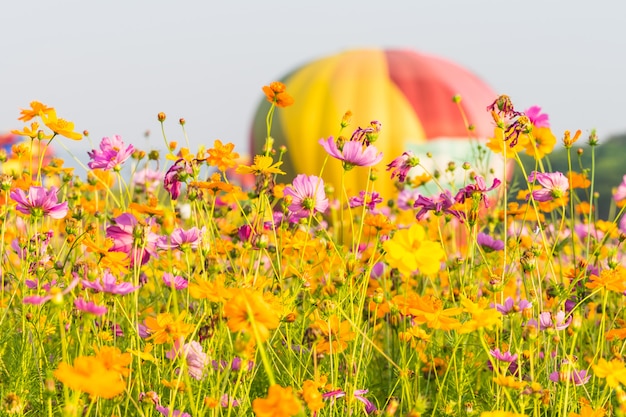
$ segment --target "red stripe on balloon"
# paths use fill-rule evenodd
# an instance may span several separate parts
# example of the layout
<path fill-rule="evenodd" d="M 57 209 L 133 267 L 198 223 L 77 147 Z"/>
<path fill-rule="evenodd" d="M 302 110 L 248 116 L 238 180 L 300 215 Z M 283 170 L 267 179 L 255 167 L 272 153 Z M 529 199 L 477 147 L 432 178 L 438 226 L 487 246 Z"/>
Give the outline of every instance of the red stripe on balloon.
<path fill-rule="evenodd" d="M 453 97 L 458 94 L 463 98 L 461 104 L 470 122 L 475 128 L 472 135 L 485 138 L 491 135 L 493 131 L 489 116 L 485 109 L 495 98 L 495 93 L 483 82 L 477 77 L 466 70 L 450 62 L 440 58 L 417 53 L 409 50 L 385 50 L 388 65 L 389 77 L 398 87 L 402 91 L 414 110 L 417 117 L 423 125 L 427 138 L 448 137 L 468 137 L 469 135 L 461 114 L 457 106 L 453 101 Z"/>

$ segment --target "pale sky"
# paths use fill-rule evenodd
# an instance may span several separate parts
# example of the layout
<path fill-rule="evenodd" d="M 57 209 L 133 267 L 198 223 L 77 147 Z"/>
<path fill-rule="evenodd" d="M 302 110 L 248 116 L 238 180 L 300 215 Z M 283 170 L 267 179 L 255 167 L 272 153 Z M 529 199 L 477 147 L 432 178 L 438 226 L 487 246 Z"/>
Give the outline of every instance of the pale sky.
<path fill-rule="evenodd" d="M 59 116 L 75 122 L 78 130 L 89 129 L 93 144 L 65 141 L 81 158 L 105 136 L 121 135 L 124 140 L 146 150 L 164 147 L 156 114 L 166 112 L 168 140 L 184 141 L 176 120 L 184 116 L 192 148 L 204 143 L 210 147 L 215 139 L 235 143 L 240 153 L 246 153 L 252 116 L 262 96 L 261 87 L 308 61 L 353 48 L 408 48 L 442 57 L 466 67 L 486 81 L 497 93 L 509 95 L 519 110 L 538 104 L 549 114 L 554 134 L 560 138 L 564 130 L 582 130 L 585 136 L 596 127 L 601 140 L 626 131 L 626 3 L 622 1 L 532 0 L 521 2 L 477 0 L 401 1 L 338 0 L 296 1 L 213 1 L 115 0 L 101 1 L 71 0 L 4 1 L 0 7 L 0 133 L 23 126 L 17 119 L 19 110 L 35 99 L 56 108 Z M 151 130 L 150 144 L 144 140 L 144 131 Z"/>

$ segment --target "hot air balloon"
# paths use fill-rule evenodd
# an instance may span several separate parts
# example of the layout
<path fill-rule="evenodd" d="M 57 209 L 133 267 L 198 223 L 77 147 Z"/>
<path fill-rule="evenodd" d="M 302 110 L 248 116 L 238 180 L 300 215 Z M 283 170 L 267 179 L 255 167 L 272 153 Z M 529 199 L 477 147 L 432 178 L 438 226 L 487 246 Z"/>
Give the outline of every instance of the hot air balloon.
<path fill-rule="evenodd" d="M 284 144 L 288 150 L 281 168 L 288 173 L 287 181 L 298 173 L 318 175 L 327 154 L 318 142 L 322 137 L 337 136 L 344 113 L 350 109 L 353 115 L 350 126 L 341 133 L 348 138 L 356 127 L 368 127 L 373 119 L 383 124 L 380 136 L 374 145 L 385 155 L 379 166 L 375 190 L 390 197 L 396 188 L 385 170 L 385 165 L 409 149 L 415 152 L 426 163 L 426 152 L 432 152 L 433 158 L 448 161 L 456 162 L 458 166 L 470 159 L 472 142 L 493 135 L 493 122 L 486 108 L 496 97 L 496 93 L 478 77 L 463 67 L 442 58 L 406 49 L 359 49 L 347 51 L 312 61 L 286 74 L 280 81 L 286 85 L 288 93 L 296 100 L 291 107 L 277 109 L 274 114 L 271 135 L 274 140 L 274 149 Z M 267 134 L 266 117 L 270 104 L 264 99 L 256 111 L 251 131 L 250 150 L 253 155 L 262 153 Z M 353 194 L 365 189 L 368 176 L 367 169 L 358 167 L 346 173 L 345 181 L 346 189 Z M 323 178 L 339 188 L 343 168 L 338 160 L 329 160 L 325 167 Z M 458 106 L 452 99 L 457 95 L 462 98 Z M 468 131 L 467 122 L 473 126 L 473 130 Z"/>

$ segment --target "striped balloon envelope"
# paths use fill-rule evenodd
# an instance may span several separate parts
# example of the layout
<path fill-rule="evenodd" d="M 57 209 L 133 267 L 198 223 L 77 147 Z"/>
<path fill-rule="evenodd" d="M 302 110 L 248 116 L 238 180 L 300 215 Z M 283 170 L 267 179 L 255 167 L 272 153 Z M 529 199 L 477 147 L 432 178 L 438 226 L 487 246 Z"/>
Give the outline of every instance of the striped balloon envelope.
<path fill-rule="evenodd" d="M 283 168 L 288 174 L 285 183 L 295 175 L 301 173 L 318 175 L 327 154 L 319 143 L 320 139 L 338 135 L 342 118 L 346 111 L 352 111 L 351 124 L 340 133 L 348 138 L 354 129 L 368 126 L 373 119 L 383 124 L 380 136 L 374 145 L 383 153 L 383 160 L 377 167 L 378 171 L 375 189 L 386 197 L 392 197 L 395 187 L 385 169 L 387 164 L 407 150 L 414 151 L 423 163 L 442 164 L 441 169 L 445 169 L 449 160 L 460 166 L 465 160 L 471 163 L 472 147 L 477 141 L 493 135 L 493 122 L 486 108 L 496 99 L 496 93 L 476 75 L 461 66 L 442 58 L 406 49 L 361 49 L 347 51 L 312 61 L 295 69 L 280 79 L 295 102 L 292 106 L 275 110 L 271 133 L 275 149 L 282 145 L 287 147 Z M 251 131 L 250 148 L 252 155 L 261 154 L 267 136 L 266 116 L 271 104 L 264 99 L 257 108 Z M 356 167 L 346 173 L 345 186 L 351 196 L 365 189 L 368 176 L 366 168 Z M 324 169 L 323 178 L 339 189 L 343 169 L 340 161 L 330 159 Z M 457 95 L 461 97 L 462 112 L 452 98 Z M 432 159 L 425 156 L 427 151 L 433 154 Z M 473 130 L 468 130 L 468 124 L 473 125 Z"/>

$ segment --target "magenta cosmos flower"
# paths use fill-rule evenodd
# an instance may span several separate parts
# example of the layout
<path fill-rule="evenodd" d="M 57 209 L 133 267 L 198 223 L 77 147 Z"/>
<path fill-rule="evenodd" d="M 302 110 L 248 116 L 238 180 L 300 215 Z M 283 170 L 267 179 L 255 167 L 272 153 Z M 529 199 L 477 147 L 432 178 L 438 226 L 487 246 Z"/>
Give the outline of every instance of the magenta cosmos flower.
<path fill-rule="evenodd" d="M 131 260 L 131 264 L 135 264 L 135 260 L 140 260 L 141 264 L 145 264 L 151 256 L 157 256 L 156 247 L 159 236 L 151 230 L 155 220 L 151 218 L 141 224 L 132 214 L 124 213 L 114 219 L 115 225 L 107 227 L 106 236 L 114 241 L 113 245 L 109 250 L 115 252 L 123 252 L 129 255 Z"/>
<path fill-rule="evenodd" d="M 327 139 L 321 138 L 319 142 L 328 154 L 337 159 L 341 160 L 345 170 L 349 170 L 356 166 L 371 166 L 375 165 L 381 161 L 383 156 L 382 152 L 380 152 L 372 145 L 365 145 L 361 142 L 352 140 L 344 142 L 339 146 L 332 136 Z"/>
<path fill-rule="evenodd" d="M 527 116 L 533 125 L 538 128 L 544 128 L 542 127 L 548 128 L 550 127 L 549 118 L 548 114 L 544 113 L 541 113 L 541 107 L 535 105 L 525 110 L 524 114 Z"/>
<path fill-rule="evenodd" d="M 544 188 L 538 190 L 532 191 L 532 196 L 534 200 L 541 202 L 550 201 L 564 196 L 569 187 L 568 179 L 560 172 L 550 173 L 542 173 L 534 171 L 528 176 L 528 181 L 532 183 L 536 182 Z"/>
<path fill-rule="evenodd" d="M 54 219 L 61 219 L 65 217 L 68 211 L 68 206 L 67 202 L 58 203 L 57 193 L 58 189 L 54 186 L 47 190 L 43 187 L 37 186 L 31 186 L 26 194 L 22 189 L 16 189 L 10 193 L 10 197 L 17 202 L 16 209 L 21 213 L 38 217 L 48 216 Z"/>
<path fill-rule="evenodd" d="M 83 288 L 89 288 L 97 292 L 103 292 L 118 295 L 125 295 L 137 290 L 140 286 L 134 286 L 128 282 L 117 283 L 116 277 L 108 271 L 105 271 L 101 278 L 93 282 L 86 280 L 81 281 Z"/>
<path fill-rule="evenodd" d="M 104 137 L 99 145 L 100 149 L 94 149 L 88 153 L 91 159 L 88 165 L 91 169 L 98 169 L 120 171 L 121 169 L 121 165 L 132 155 L 135 150 L 135 148 L 131 145 L 126 146 L 119 135 L 116 135 L 112 138 Z"/>
<path fill-rule="evenodd" d="M 284 195 L 291 197 L 291 202 L 288 208 L 291 213 L 293 219 L 297 220 L 308 217 L 313 214 L 319 212 L 324 212 L 328 207 L 329 203 L 326 197 L 324 187 L 324 183 L 323 179 L 313 175 L 308 176 L 300 173 L 294 180 L 291 186 L 284 188 Z"/>

